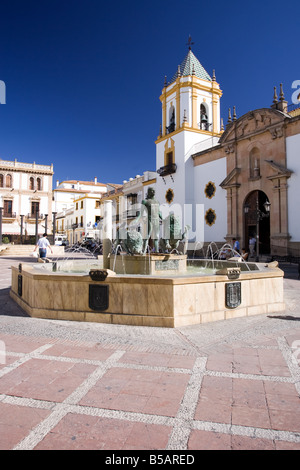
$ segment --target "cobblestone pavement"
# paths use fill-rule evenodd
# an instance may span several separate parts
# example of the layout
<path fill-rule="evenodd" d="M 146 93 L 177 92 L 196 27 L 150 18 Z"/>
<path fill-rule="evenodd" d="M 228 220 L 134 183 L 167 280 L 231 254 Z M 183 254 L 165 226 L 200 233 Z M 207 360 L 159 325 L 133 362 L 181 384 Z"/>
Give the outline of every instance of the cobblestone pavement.
<path fill-rule="evenodd" d="M 30 318 L 9 298 L 11 280 L 10 267 L 22 261 L 33 261 L 19 258 L 0 257 L 0 449 L 64 449 L 163 450 L 192 451 L 200 449 L 265 450 L 273 449 L 300 450 L 300 283 L 297 270 L 286 264 L 285 290 L 286 310 L 277 314 L 256 316 L 176 329 L 137 327 L 48 320 Z"/>

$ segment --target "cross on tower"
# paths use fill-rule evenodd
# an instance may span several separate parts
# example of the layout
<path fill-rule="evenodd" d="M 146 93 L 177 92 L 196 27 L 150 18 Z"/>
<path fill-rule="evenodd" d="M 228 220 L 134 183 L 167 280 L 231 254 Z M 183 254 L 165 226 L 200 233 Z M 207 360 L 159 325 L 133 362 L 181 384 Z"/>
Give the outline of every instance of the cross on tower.
<path fill-rule="evenodd" d="M 189 38 L 188 41 L 186 45 L 190 46 L 189 47 L 189 50 L 191 50 L 191 46 L 194 45 L 194 42 L 192 42 L 192 39 L 190 35 L 189 34 Z"/>

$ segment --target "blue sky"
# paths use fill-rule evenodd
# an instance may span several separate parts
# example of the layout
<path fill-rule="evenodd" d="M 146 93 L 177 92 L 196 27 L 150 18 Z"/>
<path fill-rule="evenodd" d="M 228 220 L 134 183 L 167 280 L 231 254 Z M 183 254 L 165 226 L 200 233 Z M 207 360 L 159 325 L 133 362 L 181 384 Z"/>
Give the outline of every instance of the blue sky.
<path fill-rule="evenodd" d="M 91 180 L 96 176 L 101 183 L 119 183 L 147 170 L 155 170 L 155 144 L 161 121 L 161 105 L 159 100 L 165 77 L 171 78 L 189 50 L 186 44 L 190 34 L 194 43 L 192 50 L 210 75 L 214 68 L 223 93 L 220 112 L 227 123 L 228 108 L 236 105 L 238 117 L 252 109 L 271 106 L 273 97 L 273 87 L 283 82 L 286 100 L 291 103 L 293 81 L 300 80 L 299 59 L 299 2 L 295 0 L 282 2 L 265 0 L 214 2 L 195 0 L 166 2 L 159 0 L 146 1 L 58 0 L 0 0 L 0 79 L 6 83 L 6 104 L 0 106 L 0 158 L 54 165 L 54 181 L 69 179 Z"/>

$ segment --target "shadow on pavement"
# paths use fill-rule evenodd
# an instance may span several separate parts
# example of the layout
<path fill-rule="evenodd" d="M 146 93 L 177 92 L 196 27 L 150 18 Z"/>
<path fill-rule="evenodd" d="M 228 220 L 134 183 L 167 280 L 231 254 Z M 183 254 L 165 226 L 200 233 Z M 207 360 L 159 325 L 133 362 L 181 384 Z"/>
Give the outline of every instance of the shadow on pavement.
<path fill-rule="evenodd" d="M 5 288 L 0 290 L 0 316 L 4 316 L 25 317 L 31 317 L 21 309 L 22 308 L 12 300 L 9 295 L 10 290 L 10 286 L 9 288 Z"/>
<path fill-rule="evenodd" d="M 300 321 L 300 317 L 296 317 L 289 315 L 268 315 L 268 318 L 273 319 L 292 320 L 290 321 Z"/>

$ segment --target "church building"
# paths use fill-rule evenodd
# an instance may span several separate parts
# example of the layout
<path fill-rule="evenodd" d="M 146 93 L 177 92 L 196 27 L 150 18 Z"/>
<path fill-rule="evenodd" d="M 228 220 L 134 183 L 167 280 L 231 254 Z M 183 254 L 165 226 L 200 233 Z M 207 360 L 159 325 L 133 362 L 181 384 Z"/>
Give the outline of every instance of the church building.
<path fill-rule="evenodd" d="M 224 129 L 220 114 L 220 100 L 222 92 L 214 74 L 209 75 L 189 47 L 188 53 L 171 80 L 165 82 L 160 99 L 162 107 L 162 123 L 160 133 L 156 141 L 156 164 L 158 176 L 156 182 L 156 196 L 166 214 L 172 211 L 181 217 L 183 228 L 187 223 L 190 227 L 190 250 L 215 241 L 219 246 L 236 238 L 248 251 L 250 237 L 255 237 L 259 253 L 300 256 L 300 223 L 297 217 L 297 202 L 300 184 L 300 103 L 287 106 L 281 84 L 279 98 L 275 87 L 273 103 L 269 108 L 257 109 L 237 118 L 235 108 L 229 112 L 227 125 Z"/>

